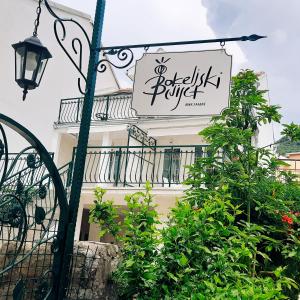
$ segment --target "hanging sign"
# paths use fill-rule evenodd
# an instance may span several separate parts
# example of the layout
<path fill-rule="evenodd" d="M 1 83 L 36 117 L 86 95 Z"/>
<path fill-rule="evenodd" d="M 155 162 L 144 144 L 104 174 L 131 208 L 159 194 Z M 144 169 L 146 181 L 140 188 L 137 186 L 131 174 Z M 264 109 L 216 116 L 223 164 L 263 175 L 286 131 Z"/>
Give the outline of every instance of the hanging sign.
<path fill-rule="evenodd" d="M 135 70 L 135 77 L 132 103 L 132 107 L 136 112 L 138 116 L 202 116 L 219 115 L 229 104 L 232 57 L 226 54 L 224 49 L 212 50 L 192 52 L 151 53 L 147 53 L 136 63 Z"/>

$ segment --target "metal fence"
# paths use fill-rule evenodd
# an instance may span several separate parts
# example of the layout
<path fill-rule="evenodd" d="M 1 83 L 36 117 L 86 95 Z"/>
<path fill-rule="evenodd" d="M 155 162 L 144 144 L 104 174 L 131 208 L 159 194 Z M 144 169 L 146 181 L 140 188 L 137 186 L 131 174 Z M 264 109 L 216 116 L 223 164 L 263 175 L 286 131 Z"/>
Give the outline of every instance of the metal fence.
<path fill-rule="evenodd" d="M 11 175 L 12 176 L 25 171 L 27 168 L 28 170 L 28 155 L 31 154 L 35 155 L 35 153 L 33 152 L 27 152 L 25 151 L 20 155 L 16 153 L 12 153 L 8 154 L 8 162 L 7 169 L 10 169 L 10 172 L 9 172 Z M 0 159 L 0 171 L 1 173 L 4 167 L 5 161 L 4 159 Z M 54 154 L 52 153 L 49 154 L 53 157 Z"/>
<path fill-rule="evenodd" d="M 29 185 L 23 185 L 22 191 L 14 190 L 10 185 L 11 192 L 4 197 L 3 196 L 0 205 L 0 218 L 1 222 L 0 233 L 0 299 L 46 299 L 46 295 L 51 287 L 54 278 L 51 270 L 53 262 L 55 246 L 54 242 L 58 231 L 58 223 L 60 212 L 58 205 L 56 191 L 52 182 L 51 176 L 47 173 L 39 177 L 34 177 L 35 181 Z M 60 168 L 59 172 L 67 192 L 67 188 L 70 181 L 71 164 L 67 164 Z M 23 214 L 27 218 L 22 218 L 21 210 Z M 3 188 L 0 193 L 4 193 Z M 20 204 L 16 199 L 20 199 Z"/>
<path fill-rule="evenodd" d="M 189 175 L 187 166 L 194 164 L 197 158 L 211 155 L 207 150 L 207 145 L 166 145 L 164 146 L 156 146 L 152 147 L 148 146 L 100 147 L 88 147 L 83 183 L 88 184 L 102 183 L 117 186 L 143 186 L 148 180 L 152 185 L 165 187 L 183 184 Z M 300 175 L 300 161 L 287 159 L 282 161 L 284 161 L 290 165 L 279 170 L 289 171 L 296 175 Z M 221 151 L 218 155 L 221 157 Z"/>
<path fill-rule="evenodd" d="M 40 180 L 47 172 L 45 165 L 41 162 L 39 157 L 36 153 L 32 152 L 23 152 L 20 156 L 13 153 L 8 155 L 8 163 L 7 165 L 8 175 L 4 182 L 0 193 L 6 193 L 11 190 L 12 191 L 19 189 L 24 189 L 32 185 Z M 3 170 L 4 166 L 4 159 L 0 159 L 0 174 Z M 34 162 L 34 167 L 30 166 L 30 161 Z M 49 154 L 53 157 L 53 153 Z"/>
<path fill-rule="evenodd" d="M 116 186 L 140 186 L 144 184 L 148 181 L 153 185 L 170 186 L 181 184 L 188 178 L 188 170 L 186 166 L 193 164 L 198 157 L 204 157 L 208 155 L 207 150 L 207 145 L 168 145 L 166 146 L 157 146 L 153 147 L 141 146 L 109 147 L 88 147 L 83 183 L 107 183 Z"/>
<path fill-rule="evenodd" d="M 132 94 L 115 94 L 117 95 L 101 96 L 96 96 L 94 100 L 92 116 L 92 122 L 112 119 L 112 120 L 135 119 L 137 118 L 134 110 L 131 109 L 131 104 Z M 79 123 L 81 122 L 81 118 L 83 103 L 83 98 L 70 98 L 68 99 L 62 99 L 60 105 L 59 115 L 57 124 L 66 124 Z"/>
<path fill-rule="evenodd" d="M 12 173 L 16 173 L 22 169 L 26 168 L 27 164 L 26 166 L 27 157 L 28 153 L 25 153 L 21 155 L 15 164 L 12 170 Z M 10 168 L 15 159 L 18 154 L 16 153 L 12 153 L 8 154 L 8 164 L 7 168 Z M 0 172 L 3 170 L 5 161 L 6 160 L 2 159 L 0 161 Z"/>

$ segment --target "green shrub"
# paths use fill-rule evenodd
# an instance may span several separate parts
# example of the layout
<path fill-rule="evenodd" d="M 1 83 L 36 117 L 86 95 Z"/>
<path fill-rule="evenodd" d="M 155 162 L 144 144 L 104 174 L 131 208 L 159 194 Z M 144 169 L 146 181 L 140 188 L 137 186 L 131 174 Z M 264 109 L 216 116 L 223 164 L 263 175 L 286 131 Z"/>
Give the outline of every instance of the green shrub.
<path fill-rule="evenodd" d="M 212 124 L 200 133 L 211 145 L 207 148 L 211 156 L 199 158 L 194 165 L 189 167 L 189 178 L 186 182 L 190 187 L 171 212 L 167 223 L 162 230 L 157 230 L 158 216 L 154 210 L 149 184 L 146 188 L 146 193 L 138 193 L 126 197 L 128 207 L 123 228 L 122 249 L 123 259 L 114 275 L 114 279 L 118 286 L 121 299 L 159 300 L 212 299 L 297 299 L 298 289 L 297 284 L 300 280 L 300 188 L 291 174 L 279 170 L 283 163 L 276 158 L 270 149 L 254 147 L 253 142 L 260 124 L 281 121 L 277 106 L 268 105 L 263 92 L 257 89 L 259 79 L 253 71 L 245 70 L 232 79 L 231 100 L 230 107 L 223 112 L 221 116 L 213 118 Z M 283 134 L 292 141 L 300 140 L 300 127 L 294 124 L 284 126 Z"/>
<path fill-rule="evenodd" d="M 159 219 L 153 203 L 150 184 L 146 184 L 146 191 L 132 194 L 125 197 L 128 209 L 124 211 L 125 216 L 124 223 L 122 227 L 123 234 L 120 238 L 122 245 L 121 250 L 122 256 L 122 260 L 114 274 L 114 279 L 119 287 L 119 294 L 122 299 L 130 299 L 135 295 L 143 294 L 145 299 L 152 294 L 153 285 L 157 282 L 158 276 L 157 271 L 159 267 L 157 263 L 158 247 L 160 242 L 158 229 Z"/>
<path fill-rule="evenodd" d="M 89 222 L 99 224 L 101 229 L 99 233 L 99 237 L 103 237 L 105 234 L 109 233 L 116 237 L 120 230 L 120 225 L 117 221 L 118 215 L 117 211 L 113 204 L 113 201 L 109 200 L 105 201 L 103 198 L 106 192 L 107 191 L 99 187 L 96 187 L 94 191 L 95 199 L 93 204 L 90 209 Z"/>

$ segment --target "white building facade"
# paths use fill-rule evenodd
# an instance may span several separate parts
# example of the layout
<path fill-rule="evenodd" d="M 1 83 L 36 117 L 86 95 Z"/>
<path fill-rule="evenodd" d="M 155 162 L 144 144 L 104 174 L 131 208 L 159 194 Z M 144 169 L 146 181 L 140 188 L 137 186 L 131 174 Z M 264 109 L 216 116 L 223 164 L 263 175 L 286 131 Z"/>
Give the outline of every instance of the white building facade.
<path fill-rule="evenodd" d="M 107 190 L 106 199 L 113 199 L 117 206 L 125 206 L 124 195 L 143 189 L 147 180 L 153 187 L 154 200 L 157 205 L 157 209 L 163 220 L 167 216 L 169 209 L 175 205 L 176 199 L 182 196 L 184 191 L 187 187 L 183 184 L 188 175 L 187 166 L 193 164 L 197 157 L 207 155 L 205 141 L 197 134 L 209 124 L 210 119 L 197 117 L 189 118 L 183 118 L 137 117 L 130 106 L 132 95 L 131 91 L 126 90 L 103 96 L 95 97 L 86 163 L 82 194 L 77 222 L 76 239 L 87 238 L 86 230 L 90 230 L 89 239 L 97 239 L 98 229 L 87 224 L 87 211 L 94 200 L 93 191 L 97 185 Z M 59 138 L 57 148 L 58 166 L 63 166 L 74 159 L 76 152 L 77 139 L 79 131 L 80 115 L 83 98 L 71 99 L 61 100 L 58 122 L 55 125 Z"/>
<path fill-rule="evenodd" d="M 14 57 L 14 50 L 11 45 L 31 36 L 34 28 L 34 21 L 36 17 L 36 9 L 38 5 L 38 1 L 34 0 L 7 0 L 1 1 L 0 22 L 1 29 L 0 34 L 1 47 L 0 48 L 0 80 L 1 84 L 0 107 L 1 113 L 13 118 L 33 132 L 51 152 L 55 152 L 57 141 L 56 131 L 53 126 L 57 117 L 61 98 L 73 97 L 79 94 L 77 87 L 78 72 L 69 60 L 59 45 L 55 37 L 53 26 L 54 18 L 51 16 L 43 5 L 38 34 L 39 40 L 48 48 L 52 55 L 52 57 L 49 61 L 42 79 L 40 86 L 35 90 L 28 92 L 26 100 L 22 102 L 22 90 L 14 80 L 15 76 Z M 90 16 L 86 14 L 58 4 L 50 2 L 55 13 L 64 18 L 72 18 L 78 21 L 85 29 L 90 37 L 92 34 L 92 22 Z M 119 90 L 119 85 L 111 69 L 109 69 L 103 74 L 99 74 L 96 87 L 102 93 L 109 93 Z M 83 40 L 83 35 L 77 27 L 69 25 L 67 29 L 65 44 L 76 60 L 78 59 L 71 46 L 70 42 L 71 38 L 77 37 Z M 10 141 L 11 153 L 23 149 L 22 140 L 16 137 Z M 83 49 L 83 73 L 86 73 L 89 56 L 89 52 L 87 43 L 82 43 Z"/>
<path fill-rule="evenodd" d="M 209 125 L 210 117 L 154 117 L 139 117 L 131 107 L 132 101 L 132 89 L 121 89 L 118 81 L 111 66 L 107 64 L 106 72 L 98 74 L 91 124 L 82 192 L 78 214 L 75 238 L 79 240 L 98 240 L 98 226 L 88 223 L 88 213 L 94 199 L 94 188 L 99 186 L 107 190 L 106 199 L 112 199 L 117 207 L 123 208 L 125 204 L 124 198 L 126 194 L 142 190 L 147 181 L 152 185 L 155 204 L 163 222 L 178 198 L 182 197 L 184 190 L 188 188 L 184 183 L 188 176 L 188 166 L 194 163 L 197 158 L 209 155 L 206 143 L 197 133 Z M 0 26 L 7 29 L 0 32 L 0 80 L 1 84 L 0 105 L 0 112 L 14 119 L 35 134 L 50 152 L 54 152 L 54 160 L 58 168 L 66 174 L 67 169 L 71 175 L 76 152 L 83 101 L 77 86 L 79 74 L 56 40 L 53 28 L 54 18 L 43 8 L 38 34 L 39 38 L 52 54 L 39 88 L 28 93 L 26 101 L 22 102 L 22 91 L 14 81 L 14 51 L 11 45 L 32 35 L 38 0 L 11 0 L 1 3 Z M 54 13 L 64 18 L 73 18 L 81 24 L 90 37 L 93 28 L 91 16 L 50 1 Z M 74 36 L 84 40 L 82 32 L 75 26 L 68 26 L 66 32 L 65 45 L 76 62 L 79 58 L 70 45 Z M 261 137 L 256 140 L 257 145 L 273 143 L 273 129 L 269 126 L 264 126 L 259 129 Z M 9 132 L 9 152 L 18 152 L 25 147 L 21 138 Z M 86 74 L 89 56 L 88 43 L 82 42 L 82 72 Z M 267 90 L 267 81 L 265 73 L 260 74 L 262 89 Z M 58 35 L 63 34 L 60 27 Z"/>
<path fill-rule="evenodd" d="M 83 240 L 98 240 L 99 227 L 88 223 L 88 211 L 94 199 L 93 189 L 99 185 L 107 190 L 106 199 L 113 199 L 115 204 L 119 207 L 125 206 L 124 195 L 144 189 L 145 182 L 149 181 L 153 188 L 154 200 L 163 221 L 171 208 L 175 205 L 176 200 L 182 196 L 185 188 L 184 182 L 188 175 L 187 166 L 193 164 L 198 157 L 207 155 L 205 141 L 197 134 L 209 124 L 210 117 L 138 117 L 131 108 L 132 90 L 121 90 L 112 68 L 108 65 L 107 72 L 98 75 L 89 140 L 82 194 L 78 214 L 75 238 Z M 23 40 L 31 35 L 36 12 L 37 0 L 10 0 L 1 4 L 2 11 L 0 21 L 1 28 L 8 28 L 0 32 L 0 81 L 2 85 L 2 92 L 0 96 L 0 112 L 14 119 L 26 127 L 36 135 L 50 152 L 54 152 L 54 159 L 58 168 L 72 168 L 76 150 L 83 100 L 77 88 L 78 73 L 56 41 L 53 30 L 53 17 L 43 8 L 38 35 L 43 44 L 48 48 L 52 55 L 39 88 L 28 93 L 26 101 L 22 101 L 22 91 L 14 81 L 14 52 L 10 44 Z M 76 19 L 86 30 L 91 37 L 92 25 L 90 16 L 52 2 L 52 8 L 59 16 Z M 24 148 L 21 139 L 14 136 L 10 141 L 10 152 L 16 152 Z M 83 38 L 81 32 L 75 27 L 69 27 L 67 32 L 66 45 L 75 37 Z M 86 72 L 89 54 L 87 44 L 83 43 L 83 72 Z M 69 52 L 74 51 L 69 47 Z"/>

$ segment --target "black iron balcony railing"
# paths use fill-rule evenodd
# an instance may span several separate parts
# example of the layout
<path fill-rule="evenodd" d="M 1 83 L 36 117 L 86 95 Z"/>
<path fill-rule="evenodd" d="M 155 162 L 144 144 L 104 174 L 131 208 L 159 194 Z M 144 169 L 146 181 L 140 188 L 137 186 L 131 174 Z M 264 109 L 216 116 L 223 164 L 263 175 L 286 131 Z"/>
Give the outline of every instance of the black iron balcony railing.
<path fill-rule="evenodd" d="M 27 168 L 27 157 L 29 153 L 26 153 L 26 152 L 19 156 L 19 157 L 16 162 L 15 160 L 18 154 L 19 153 L 12 153 L 8 154 L 8 162 L 7 169 L 10 169 L 11 167 L 11 174 L 15 174 L 22 170 Z M 0 159 L 0 172 L 1 172 L 4 166 L 5 161 L 4 159 Z M 14 162 L 14 166 L 13 164 Z"/>
<path fill-rule="evenodd" d="M 102 183 L 120 187 L 125 186 L 143 186 L 148 180 L 154 187 L 169 187 L 182 184 L 188 177 L 188 166 L 194 163 L 197 158 L 211 155 L 207 150 L 207 145 L 167 145 L 165 146 L 156 146 L 152 147 L 142 146 L 138 146 L 88 147 L 86 161 L 83 183 L 90 184 Z M 290 165 L 279 169 L 289 171 L 300 176 L 300 160 L 287 160 L 281 159 Z M 223 153 L 219 152 L 220 160 Z M 76 148 L 74 152 L 76 156 Z"/>
<path fill-rule="evenodd" d="M 28 157 L 35 154 L 31 152 L 25 152 L 21 154 L 12 153 L 8 154 L 8 159 L 7 170 L 9 170 L 9 174 L 5 179 L 2 190 L 15 190 L 20 183 L 22 184 L 23 188 L 31 185 L 39 180 L 45 175 L 46 169 L 44 165 L 39 163 L 39 158 L 36 158 L 36 167 L 34 168 L 29 167 L 28 162 Z M 0 174 L 4 167 L 5 160 L 0 158 Z M 49 154 L 53 157 L 53 153 Z"/>
<path fill-rule="evenodd" d="M 134 110 L 131 109 L 131 104 L 132 94 L 118 94 L 106 96 L 96 96 L 94 100 L 92 116 L 92 122 L 104 120 L 116 120 L 133 119 L 137 118 Z M 83 98 L 71 98 L 67 99 L 62 99 L 60 105 L 59 115 L 57 125 L 69 124 L 77 124 L 81 122 L 81 118 L 83 103 Z"/>
<path fill-rule="evenodd" d="M 115 186 L 140 186 L 144 184 L 148 181 L 153 185 L 160 186 L 171 186 L 181 184 L 188 178 L 188 171 L 186 166 L 193 164 L 198 157 L 210 155 L 207 152 L 207 145 L 169 145 L 167 146 L 157 146 L 153 147 L 141 146 L 109 147 L 88 147 L 87 154 L 84 177 L 84 183 L 104 183 L 111 184 Z"/>

